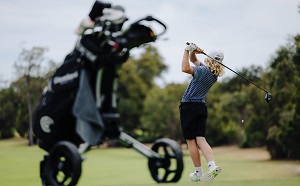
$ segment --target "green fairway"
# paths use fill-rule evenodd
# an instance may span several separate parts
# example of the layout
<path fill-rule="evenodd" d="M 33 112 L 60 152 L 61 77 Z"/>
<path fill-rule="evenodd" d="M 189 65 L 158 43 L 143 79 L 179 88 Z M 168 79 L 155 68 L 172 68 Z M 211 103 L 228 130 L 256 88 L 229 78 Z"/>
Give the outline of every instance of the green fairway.
<path fill-rule="evenodd" d="M 216 162 L 222 167 L 223 171 L 213 182 L 205 183 L 192 183 L 188 181 L 188 174 L 194 170 L 190 159 L 186 150 L 184 150 L 184 171 L 181 179 L 176 185 L 188 185 L 223 186 L 241 185 L 252 186 L 262 185 L 265 186 L 278 186 L 285 185 L 287 186 L 300 185 L 300 163 L 293 161 L 269 161 L 269 154 L 263 149 L 241 149 L 231 146 L 229 147 L 222 147 L 214 148 L 215 158 Z M 111 148 L 109 149 L 94 149 L 84 155 L 88 158 L 82 163 L 82 174 L 80 179 L 78 185 L 83 186 L 118 185 L 158 185 L 151 177 L 147 164 L 148 160 L 138 153 L 131 149 L 123 148 Z M 26 141 L 21 139 L 14 139 L 12 140 L 4 140 L 0 141 L 0 185 L 11 186 L 24 186 L 41 185 L 39 174 L 39 163 L 45 152 L 36 146 L 32 147 L 28 147 Z M 206 164 L 203 164 L 205 172 L 206 170 Z M 165 185 L 173 185 L 175 184 L 162 184 Z"/>

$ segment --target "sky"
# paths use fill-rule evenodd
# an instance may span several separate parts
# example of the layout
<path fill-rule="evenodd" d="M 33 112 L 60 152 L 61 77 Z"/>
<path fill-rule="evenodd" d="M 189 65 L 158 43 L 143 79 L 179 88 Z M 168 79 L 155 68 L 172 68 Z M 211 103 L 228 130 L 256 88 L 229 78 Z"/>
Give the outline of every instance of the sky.
<path fill-rule="evenodd" d="M 124 29 L 131 23 L 150 14 L 165 23 L 168 28 L 166 33 L 154 44 L 163 58 L 163 62 L 168 66 L 168 70 L 157 83 L 163 85 L 170 83 L 182 83 L 187 81 L 191 76 L 181 72 L 181 62 L 186 41 L 195 43 L 207 53 L 214 49 L 222 49 L 225 55 L 223 63 L 236 71 L 256 64 L 266 68 L 279 47 L 287 43 L 289 37 L 300 33 L 300 15 L 298 7 L 300 0 L 192 0 L 115 0 L 106 2 L 124 7 L 126 16 L 130 19 L 124 24 Z M 0 0 L 0 7 L 0 65 L 0 83 L 14 81 L 17 77 L 13 66 L 23 48 L 30 49 L 34 46 L 47 47 L 48 51 L 45 56 L 59 64 L 63 62 L 64 57 L 73 49 L 78 36 L 74 33 L 81 20 L 87 16 L 95 0 L 23 0 Z M 131 55 L 136 56 L 142 49 L 132 49 Z M 231 71 L 225 70 L 224 78 L 234 75 Z M 206 56 L 198 55 L 199 59 L 203 60 Z"/>

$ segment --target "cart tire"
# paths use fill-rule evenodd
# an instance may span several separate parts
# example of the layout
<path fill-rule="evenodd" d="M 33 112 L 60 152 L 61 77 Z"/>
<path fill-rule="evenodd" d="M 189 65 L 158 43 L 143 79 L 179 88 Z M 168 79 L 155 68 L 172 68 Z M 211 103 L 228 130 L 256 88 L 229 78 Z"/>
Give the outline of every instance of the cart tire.
<path fill-rule="evenodd" d="M 73 144 L 69 142 L 65 141 L 60 141 L 55 144 L 49 153 L 41 163 L 41 176 L 43 185 L 76 185 L 80 177 L 81 173 L 81 166 L 82 160 L 81 156 L 78 152 L 77 147 Z"/>
<path fill-rule="evenodd" d="M 183 172 L 183 157 L 181 149 L 177 142 L 171 139 L 167 138 L 163 138 L 155 141 L 154 146 L 153 144 L 152 150 L 160 154 L 162 158 L 154 158 L 156 157 L 149 158 L 148 165 L 152 177 L 157 183 L 161 183 L 176 182 L 180 180 L 182 172 Z"/>

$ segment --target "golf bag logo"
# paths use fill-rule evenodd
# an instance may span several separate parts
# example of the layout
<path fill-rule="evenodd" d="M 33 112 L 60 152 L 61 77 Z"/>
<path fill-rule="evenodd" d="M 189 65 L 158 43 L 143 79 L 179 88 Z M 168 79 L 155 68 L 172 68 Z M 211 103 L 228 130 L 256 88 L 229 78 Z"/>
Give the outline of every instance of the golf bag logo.
<path fill-rule="evenodd" d="M 54 123 L 53 119 L 48 116 L 43 116 L 40 120 L 40 125 L 42 130 L 46 133 L 50 133 L 51 131 L 50 126 L 54 124 Z"/>

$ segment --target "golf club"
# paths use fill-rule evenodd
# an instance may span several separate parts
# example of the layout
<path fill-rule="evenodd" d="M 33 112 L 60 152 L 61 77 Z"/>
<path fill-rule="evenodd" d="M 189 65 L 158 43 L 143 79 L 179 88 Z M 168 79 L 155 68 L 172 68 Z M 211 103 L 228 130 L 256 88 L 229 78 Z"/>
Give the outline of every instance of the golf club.
<path fill-rule="evenodd" d="M 227 66 L 223 64 L 219 61 L 206 54 L 207 53 L 203 52 L 201 53 L 203 54 L 209 58 L 225 67 L 236 74 L 244 79 L 254 85 L 258 88 L 264 91 L 265 93 L 266 91 L 265 100 L 268 104 L 270 102 L 272 98 L 272 94 L 266 90 L 256 84 L 252 81 L 248 79 L 242 75 L 236 72 Z M 190 43 L 188 42 L 185 44 L 189 45 Z"/>

